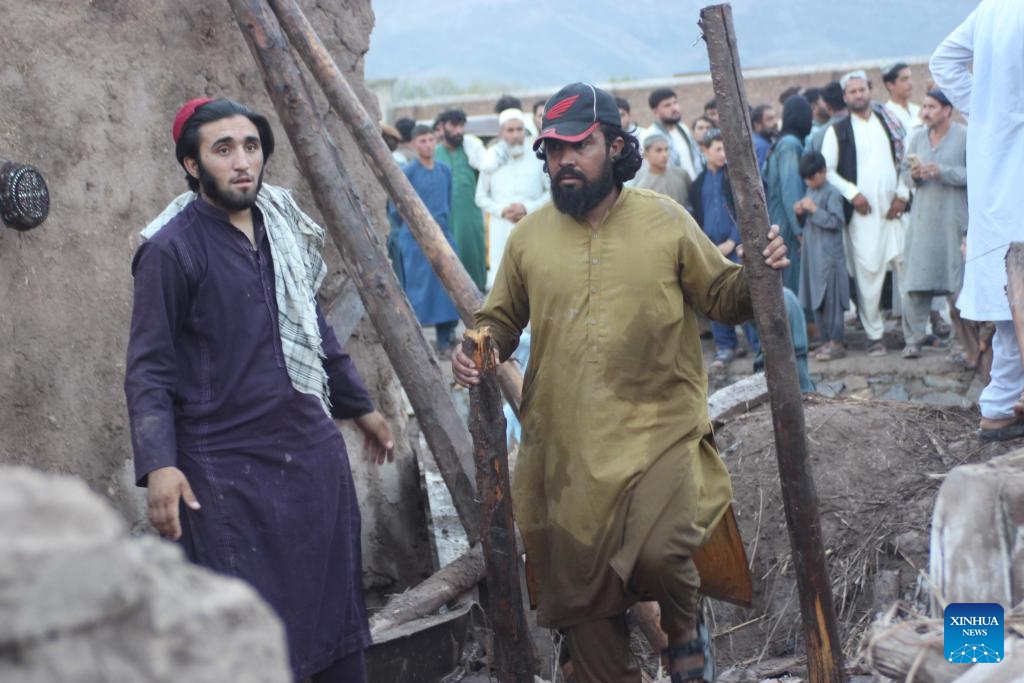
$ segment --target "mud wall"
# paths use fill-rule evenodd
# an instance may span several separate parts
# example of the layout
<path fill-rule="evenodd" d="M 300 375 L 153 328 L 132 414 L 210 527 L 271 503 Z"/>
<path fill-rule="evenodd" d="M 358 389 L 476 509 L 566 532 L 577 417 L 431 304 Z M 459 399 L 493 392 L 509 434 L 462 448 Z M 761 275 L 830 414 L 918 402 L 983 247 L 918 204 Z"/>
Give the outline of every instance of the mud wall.
<path fill-rule="evenodd" d="M 50 184 L 52 208 L 48 222 L 28 233 L 0 229 L 0 461 L 78 476 L 110 499 L 136 529 L 144 524 L 141 492 L 133 486 L 128 428 L 122 386 L 131 300 L 130 262 L 135 233 L 186 187 L 174 157 L 169 126 L 180 104 L 196 96 L 223 96 L 242 101 L 270 116 L 280 142 L 265 174 L 268 182 L 295 188 L 299 202 L 314 216 L 316 211 L 254 62 L 226 2 L 91 0 L 87 2 L 0 0 L 0 157 L 37 165 Z M 362 438 L 345 428 L 363 506 L 366 584 L 382 587 L 410 583 L 425 571 L 426 550 L 417 530 L 422 528 L 415 466 L 410 458 L 379 471 L 362 463 Z M 330 3 L 300 2 L 371 112 L 378 106 L 363 86 L 362 69 L 374 21 L 369 0 L 340 0 Z M 394 374 L 365 318 L 348 345 L 376 400 L 401 433 L 405 420 Z M 382 232 L 386 231 L 385 196 L 364 163 L 349 163 L 349 173 Z M 346 276 L 336 250 L 328 245 L 329 285 L 335 288 Z M 353 140 L 332 120 L 333 135 L 348 160 L 359 159 Z"/>

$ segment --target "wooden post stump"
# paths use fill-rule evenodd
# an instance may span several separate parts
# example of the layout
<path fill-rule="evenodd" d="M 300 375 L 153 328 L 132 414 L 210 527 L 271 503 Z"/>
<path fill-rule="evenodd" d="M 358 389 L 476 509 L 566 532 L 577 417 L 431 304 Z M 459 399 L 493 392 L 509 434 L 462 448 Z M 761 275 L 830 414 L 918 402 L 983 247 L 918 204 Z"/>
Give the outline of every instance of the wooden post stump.
<path fill-rule="evenodd" d="M 470 389 L 470 432 L 473 439 L 477 489 L 482 505 L 482 527 L 479 534 L 483 545 L 486 577 L 488 612 L 493 629 L 498 676 L 501 683 L 529 683 L 533 681 L 534 664 L 519 575 L 519 555 L 516 546 L 507 452 L 506 425 L 501 394 L 496 375 L 496 346 L 487 328 L 466 331 L 463 349 L 480 370 L 480 383 Z"/>

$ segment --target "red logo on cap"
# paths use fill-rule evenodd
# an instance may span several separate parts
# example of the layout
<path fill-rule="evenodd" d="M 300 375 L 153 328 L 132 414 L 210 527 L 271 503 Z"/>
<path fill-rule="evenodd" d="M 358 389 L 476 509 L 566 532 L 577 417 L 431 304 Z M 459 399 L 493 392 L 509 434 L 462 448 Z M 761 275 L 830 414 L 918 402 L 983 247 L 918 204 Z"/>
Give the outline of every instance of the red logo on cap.
<path fill-rule="evenodd" d="M 549 120 L 553 120 L 557 119 L 565 113 L 579 99 L 580 95 L 573 95 L 557 103 L 545 111 L 544 118 Z"/>

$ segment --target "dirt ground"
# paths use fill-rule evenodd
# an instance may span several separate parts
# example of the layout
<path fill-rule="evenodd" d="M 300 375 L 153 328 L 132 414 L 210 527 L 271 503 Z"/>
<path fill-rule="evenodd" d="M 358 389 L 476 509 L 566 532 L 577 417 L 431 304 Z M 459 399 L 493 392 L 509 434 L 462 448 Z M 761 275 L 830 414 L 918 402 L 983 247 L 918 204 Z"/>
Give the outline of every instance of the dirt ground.
<path fill-rule="evenodd" d="M 986 460 L 1019 447 L 1019 442 L 984 445 L 973 436 L 977 420 L 975 411 L 906 403 L 810 396 L 804 402 L 809 452 L 817 490 L 832 587 L 847 666 L 855 665 L 862 633 L 875 614 L 874 580 L 880 570 L 899 570 L 899 599 L 926 611 L 929 596 L 927 582 L 930 520 L 935 496 L 946 472 L 961 464 Z M 751 564 L 755 591 L 754 607 L 745 609 L 714 601 L 710 604 L 719 670 L 751 665 L 761 660 L 804 654 L 804 637 L 782 501 L 770 415 L 766 407 L 732 420 L 716 433 L 719 447 L 733 477 L 735 508 Z"/>

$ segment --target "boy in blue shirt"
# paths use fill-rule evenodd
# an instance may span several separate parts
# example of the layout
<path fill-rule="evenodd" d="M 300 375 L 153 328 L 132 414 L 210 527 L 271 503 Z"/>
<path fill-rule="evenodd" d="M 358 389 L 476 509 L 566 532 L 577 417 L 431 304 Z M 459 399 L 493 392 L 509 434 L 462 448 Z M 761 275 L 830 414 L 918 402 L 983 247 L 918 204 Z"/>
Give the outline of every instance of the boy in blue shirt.
<path fill-rule="evenodd" d="M 691 187 L 690 204 L 693 208 L 693 216 L 704 232 L 719 249 L 724 256 L 734 262 L 739 263 L 741 239 L 735 220 L 735 212 L 730 184 L 728 178 L 723 140 L 719 130 L 713 128 L 699 142 L 706 161 L 705 168 L 698 176 Z M 738 339 L 733 326 L 711 321 L 712 333 L 716 349 L 712 369 L 721 370 L 737 356 Z M 760 348 L 757 330 L 753 322 L 743 323 L 744 333 L 756 356 Z"/>

